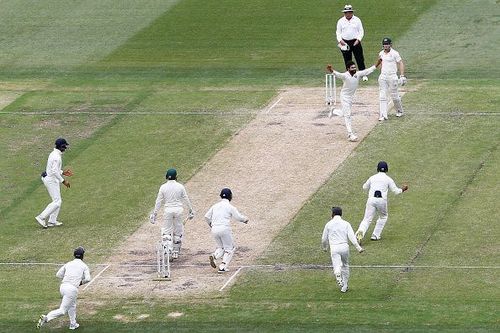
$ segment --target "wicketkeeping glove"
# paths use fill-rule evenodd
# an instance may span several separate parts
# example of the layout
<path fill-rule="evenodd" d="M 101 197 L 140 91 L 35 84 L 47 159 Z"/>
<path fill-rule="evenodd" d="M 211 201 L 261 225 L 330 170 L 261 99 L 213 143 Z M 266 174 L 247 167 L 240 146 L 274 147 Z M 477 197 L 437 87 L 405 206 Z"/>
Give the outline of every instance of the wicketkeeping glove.
<path fill-rule="evenodd" d="M 151 213 L 149 217 L 149 220 L 151 224 L 155 224 L 156 222 L 156 215 L 158 214 L 154 213 Z"/>
<path fill-rule="evenodd" d="M 329 73 L 333 73 L 333 68 L 331 64 L 328 64 L 326 68 L 326 71 Z"/>
<path fill-rule="evenodd" d="M 407 187 L 409 186 L 405 184 L 403 185 L 402 186 L 402 190 L 403 192 L 407 191 L 409 187 Z"/>
<path fill-rule="evenodd" d="M 69 169 L 64 170 L 62 174 L 65 176 L 68 176 L 69 177 L 73 175 L 73 174 L 72 170 L 68 168 Z"/>
<path fill-rule="evenodd" d="M 401 86 L 405 86 L 407 82 L 407 80 L 405 76 L 404 75 L 400 75 L 400 78 L 399 78 Z"/>

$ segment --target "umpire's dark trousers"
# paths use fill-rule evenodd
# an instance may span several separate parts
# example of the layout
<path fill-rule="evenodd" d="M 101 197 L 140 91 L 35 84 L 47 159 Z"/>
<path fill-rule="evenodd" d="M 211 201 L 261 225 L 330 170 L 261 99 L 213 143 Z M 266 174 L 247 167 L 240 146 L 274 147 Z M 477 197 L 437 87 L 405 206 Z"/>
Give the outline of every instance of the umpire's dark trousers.
<path fill-rule="evenodd" d="M 363 70 L 367 67 L 365 67 L 364 59 L 363 50 L 361 42 L 359 42 L 355 47 L 353 43 L 357 40 L 355 39 L 351 40 L 345 40 L 343 41 L 349 45 L 349 50 L 345 51 L 341 51 L 343 56 L 345 65 L 347 66 L 347 62 L 352 60 L 352 56 L 354 53 L 354 55 L 357 65 L 358 70 Z"/>

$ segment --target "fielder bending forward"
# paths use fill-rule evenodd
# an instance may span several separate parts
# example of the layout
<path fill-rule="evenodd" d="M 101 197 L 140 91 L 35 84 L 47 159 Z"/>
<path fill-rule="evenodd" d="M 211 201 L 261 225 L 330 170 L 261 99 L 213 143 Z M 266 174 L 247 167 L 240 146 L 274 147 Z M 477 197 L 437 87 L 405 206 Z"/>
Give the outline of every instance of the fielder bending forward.
<path fill-rule="evenodd" d="M 67 263 L 58 270 L 56 276 L 62 280 L 60 287 L 60 293 L 62 297 L 62 300 L 59 308 L 50 312 L 46 315 L 41 315 L 36 328 L 41 328 L 46 323 L 56 318 L 68 313 L 70 321 L 69 329 L 72 330 L 78 329 L 79 325 L 76 321 L 76 308 L 78 292 L 78 286 L 88 283 L 91 279 L 89 268 L 83 261 L 85 251 L 83 247 L 79 247 L 74 250 L 74 255 L 75 259 Z"/>
<path fill-rule="evenodd" d="M 342 219 L 342 209 L 339 207 L 332 207 L 332 219 L 325 225 L 322 237 L 322 247 L 325 252 L 330 248 L 333 271 L 337 281 L 337 283 L 341 289 L 341 292 L 347 292 L 350 273 L 349 268 L 349 241 L 355 246 L 359 253 L 363 252 L 364 250 L 357 241 L 354 232 L 350 223 Z"/>
<path fill-rule="evenodd" d="M 206 221 L 211 228 L 212 235 L 217 244 L 215 252 L 209 256 L 210 263 L 213 268 L 217 268 L 217 261 L 222 257 L 222 262 L 218 269 L 218 273 L 223 273 L 227 271 L 230 262 L 236 249 L 234 245 L 230 224 L 232 218 L 240 222 L 247 224 L 249 220 L 246 216 L 242 215 L 230 202 L 232 199 L 232 191 L 228 188 L 223 188 L 220 194 L 221 201 L 213 205 L 208 211 L 205 216 Z"/>
<path fill-rule="evenodd" d="M 174 169 L 169 169 L 166 174 L 167 182 L 160 187 L 157 197 L 154 209 L 150 217 L 150 221 L 152 224 L 156 224 L 156 216 L 164 201 L 164 226 L 161 231 L 163 240 L 167 242 L 172 250 L 172 259 L 178 259 L 180 253 L 184 228 L 182 216 L 184 210 L 183 205 L 184 202 L 189 206 L 189 213 L 188 218 L 193 220 L 194 216 L 193 206 L 190 201 L 184 186 L 176 181 L 177 177 L 177 171 Z"/>
<path fill-rule="evenodd" d="M 368 198 L 366 204 L 364 217 L 356 233 L 356 237 L 359 243 L 363 240 L 364 236 L 370 225 L 376 212 L 379 214 L 376 224 L 371 237 L 371 240 L 376 241 L 381 239 L 381 234 L 388 219 L 388 210 L 387 197 L 389 188 L 396 195 L 408 190 L 408 186 L 403 184 L 401 188 L 397 187 L 393 179 L 386 174 L 388 171 L 388 164 L 384 161 L 380 161 L 377 166 L 377 173 L 369 178 L 363 185 L 363 190 L 368 190 Z"/>
<path fill-rule="evenodd" d="M 356 64 L 352 61 L 348 61 L 346 65 L 347 72 L 342 73 L 335 71 L 331 64 L 327 66 L 327 71 L 334 74 L 338 78 L 343 80 L 343 84 L 340 95 L 342 107 L 342 113 L 335 113 L 338 115 L 344 117 L 345 124 L 348 134 L 348 140 L 353 142 L 358 140 L 358 138 L 352 130 L 352 125 L 351 110 L 353 101 L 353 97 L 359 85 L 361 78 L 367 76 L 375 71 L 377 65 L 374 65 L 367 69 L 359 71 L 357 71 Z"/>

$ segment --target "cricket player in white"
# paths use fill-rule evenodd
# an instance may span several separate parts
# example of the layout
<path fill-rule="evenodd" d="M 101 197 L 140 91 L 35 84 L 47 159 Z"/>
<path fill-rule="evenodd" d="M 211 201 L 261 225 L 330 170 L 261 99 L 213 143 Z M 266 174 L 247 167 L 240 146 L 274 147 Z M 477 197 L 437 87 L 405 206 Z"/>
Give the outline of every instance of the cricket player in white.
<path fill-rule="evenodd" d="M 387 200 L 388 190 L 391 190 L 396 195 L 408 190 L 408 186 L 404 185 L 400 189 L 395 183 L 393 179 L 386 174 L 388 171 L 388 164 L 384 161 L 380 161 L 377 166 L 377 173 L 369 178 L 363 185 L 363 190 L 368 191 L 368 198 L 366 204 L 365 212 L 363 220 L 362 220 L 356 233 L 356 238 L 360 244 L 373 219 L 375 212 L 379 214 L 376 224 L 370 239 L 376 241 L 381 239 L 381 234 L 388 219 L 388 211 Z"/>
<path fill-rule="evenodd" d="M 353 61 L 348 61 L 346 65 L 347 72 L 342 73 L 335 71 L 331 65 L 327 65 L 327 71 L 334 74 L 338 78 L 342 80 L 343 84 L 340 95 L 342 109 L 341 113 L 335 113 L 336 115 L 343 116 L 348 134 L 348 140 L 353 142 L 358 140 L 358 138 L 352 130 L 352 123 L 351 110 L 353 101 L 353 97 L 359 85 L 360 78 L 367 76 L 375 71 L 376 65 L 364 70 L 358 71 Z"/>
<path fill-rule="evenodd" d="M 333 271 L 337 281 L 337 283 L 341 289 L 341 292 L 347 292 L 350 273 L 349 268 L 349 241 L 355 246 L 359 253 L 363 252 L 364 250 L 357 242 L 354 232 L 350 223 L 342 219 L 342 209 L 339 207 L 332 207 L 332 219 L 325 225 L 322 237 L 322 247 L 324 251 L 328 251 L 330 248 Z"/>
<path fill-rule="evenodd" d="M 188 205 L 189 209 L 188 218 L 193 220 L 194 216 L 193 206 L 190 201 L 184 186 L 176 181 L 177 177 L 177 171 L 174 169 L 169 169 L 166 174 L 167 182 L 160 187 L 157 197 L 154 209 L 150 217 L 150 221 L 152 224 L 156 224 L 156 216 L 162 205 L 164 202 L 164 226 L 161 231 L 163 240 L 173 245 L 168 245 L 172 250 L 172 259 L 176 259 L 179 257 L 184 229 L 184 227 L 182 215 L 184 210 L 183 205 L 184 201 Z"/>
<path fill-rule="evenodd" d="M 383 46 L 383 50 L 379 54 L 379 58 L 381 61 L 381 73 L 378 80 L 379 84 L 380 106 L 379 117 L 379 121 L 383 121 L 388 119 L 388 94 L 390 94 L 396 110 L 396 116 L 400 118 L 403 114 L 403 108 L 398 89 L 398 84 L 405 85 L 407 81 L 405 74 L 405 67 L 400 54 L 396 50 L 392 49 L 392 42 L 390 38 L 384 38 L 382 42 Z M 399 68 L 400 76 L 399 81 L 397 76 L 398 66 Z"/>
<path fill-rule="evenodd" d="M 42 173 L 42 180 L 52 200 L 52 202 L 48 204 L 42 213 L 35 217 L 36 221 L 44 228 L 51 226 L 59 226 L 63 224 L 57 220 L 62 203 L 60 188 L 61 183 L 68 188 L 70 187 L 70 183 L 61 176 L 73 176 L 73 172 L 69 169 L 62 171 L 62 155 L 69 145 L 69 143 L 63 138 L 58 138 L 55 142 L 55 148 L 49 155 L 45 172 Z M 46 221 L 48 217 L 48 222 Z"/>
<path fill-rule="evenodd" d="M 232 218 L 240 222 L 247 224 L 249 220 L 246 216 L 242 215 L 230 202 L 232 199 L 232 191 L 228 188 L 223 188 L 220 194 L 221 199 L 222 200 L 212 206 L 205 215 L 205 218 L 208 224 L 211 228 L 212 235 L 217 244 L 215 252 L 209 256 L 210 263 L 213 268 L 217 268 L 217 260 L 222 258 L 222 262 L 218 269 L 218 273 L 222 273 L 226 272 L 236 249 L 234 245 L 230 224 Z"/>
<path fill-rule="evenodd" d="M 68 313 L 70 321 L 69 329 L 72 330 L 78 329 L 79 325 L 76 320 L 76 306 L 79 286 L 89 282 L 91 279 L 89 268 L 83 261 L 85 251 L 83 247 L 79 247 L 73 251 L 75 259 L 67 263 L 59 269 L 55 276 L 62 280 L 60 287 L 60 293 L 62 297 L 61 305 L 58 309 L 51 311 L 46 315 L 41 315 L 37 324 L 37 328 L 41 328 L 46 323 L 56 318 L 64 315 Z"/>

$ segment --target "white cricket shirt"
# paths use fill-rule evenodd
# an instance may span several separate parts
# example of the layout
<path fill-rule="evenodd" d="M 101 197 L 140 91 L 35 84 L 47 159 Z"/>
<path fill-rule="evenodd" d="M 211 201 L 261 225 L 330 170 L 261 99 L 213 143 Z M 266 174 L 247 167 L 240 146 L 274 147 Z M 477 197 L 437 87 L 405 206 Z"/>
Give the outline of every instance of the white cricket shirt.
<path fill-rule="evenodd" d="M 389 188 L 395 195 L 402 193 L 402 189 L 397 187 L 393 179 L 384 172 L 380 172 L 370 177 L 363 185 L 363 190 L 369 190 L 368 197 L 374 197 L 374 191 L 381 191 L 382 197 L 387 200 L 387 196 Z"/>
<path fill-rule="evenodd" d="M 363 26 L 361 21 L 358 17 L 353 15 L 351 19 L 347 20 L 344 16 L 339 19 L 337 23 L 336 34 L 337 41 L 340 42 L 342 39 L 347 40 L 352 40 L 356 39 L 361 41 L 364 36 L 364 31 Z"/>
<path fill-rule="evenodd" d="M 190 210 L 193 209 L 185 188 L 182 184 L 179 183 L 175 180 L 169 180 L 161 186 L 158 193 L 154 209 L 154 213 L 158 212 L 163 202 L 165 207 L 183 207 L 183 202 L 186 202 Z"/>
<path fill-rule="evenodd" d="M 341 91 L 341 95 L 349 96 L 352 97 L 359 85 L 359 80 L 361 80 L 363 76 L 366 76 L 370 74 L 375 71 L 376 67 L 372 66 L 362 71 L 357 71 L 353 76 L 347 71 L 342 73 L 335 71 L 332 73 L 338 78 L 343 80 L 343 85 Z"/>
<path fill-rule="evenodd" d="M 89 268 L 84 262 L 80 259 L 75 258 L 75 259 L 67 263 L 59 269 L 57 273 L 56 272 L 56 277 L 62 279 L 62 284 L 67 283 L 72 285 L 78 288 L 81 282 L 83 284 L 89 282 L 91 279 Z"/>
<path fill-rule="evenodd" d="M 358 251 L 361 250 L 361 246 L 358 243 L 351 225 L 350 223 L 342 219 L 341 216 L 336 215 L 325 225 L 324 230 L 322 236 L 322 245 L 324 249 L 327 249 L 329 245 L 331 249 L 335 245 L 348 244 L 348 240 L 356 247 Z"/>
<path fill-rule="evenodd" d="M 397 67 L 397 63 L 399 63 L 402 59 L 399 53 L 395 50 L 391 48 L 389 52 L 386 53 L 383 49 L 379 54 L 379 58 L 382 60 L 381 69 L 381 74 L 390 75 L 397 74 L 398 69 Z"/>
<path fill-rule="evenodd" d="M 249 219 L 240 213 L 229 201 L 228 199 L 223 199 L 212 206 L 205 215 L 205 218 L 211 227 L 222 226 L 230 228 L 231 217 L 240 222 L 245 222 Z"/>
<path fill-rule="evenodd" d="M 49 177 L 57 180 L 61 183 L 65 180 L 62 176 L 63 171 L 62 168 L 62 152 L 55 148 L 54 149 L 49 155 L 46 168 L 47 177 Z"/>

